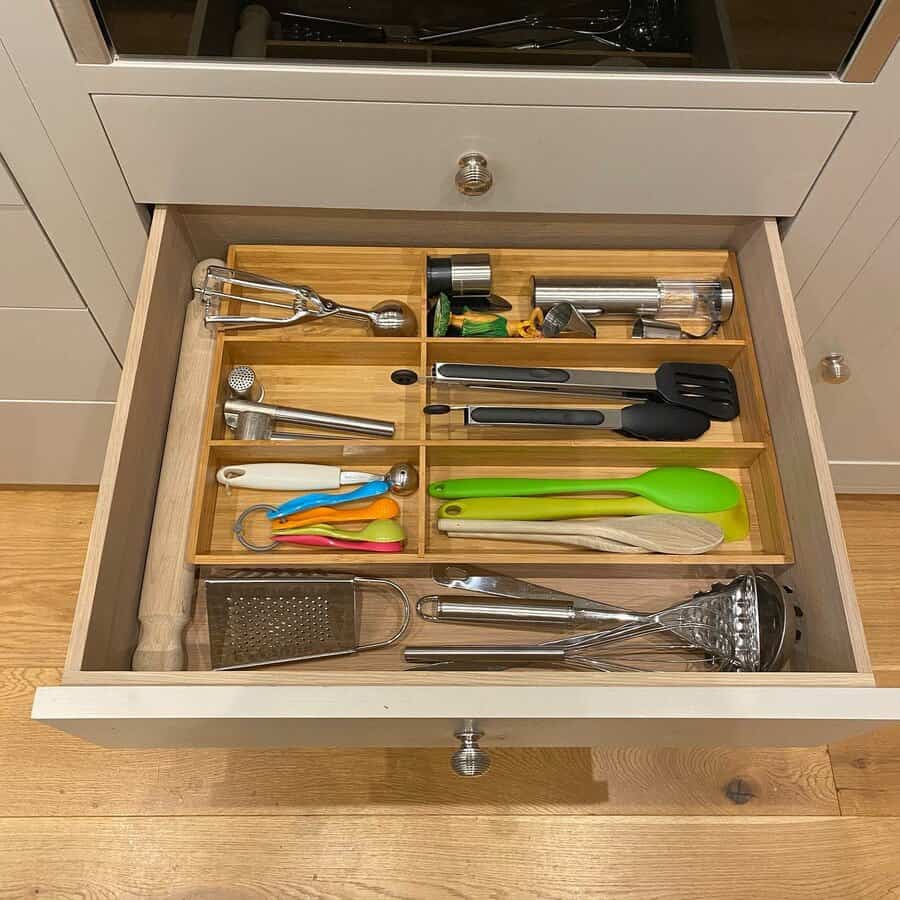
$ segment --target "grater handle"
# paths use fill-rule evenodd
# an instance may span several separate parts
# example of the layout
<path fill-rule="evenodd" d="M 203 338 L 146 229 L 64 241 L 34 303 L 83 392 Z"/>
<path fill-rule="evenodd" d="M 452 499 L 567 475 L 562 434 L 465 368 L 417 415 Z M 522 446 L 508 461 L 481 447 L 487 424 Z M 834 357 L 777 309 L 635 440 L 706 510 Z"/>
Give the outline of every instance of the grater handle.
<path fill-rule="evenodd" d="M 385 640 L 361 645 L 356 648 L 356 652 L 386 647 L 396 643 L 405 633 L 410 623 L 411 617 L 411 609 L 409 600 L 407 595 L 399 585 L 387 579 L 358 576 L 353 576 L 354 585 L 363 584 L 378 584 L 388 586 L 398 594 L 403 616 L 400 627 L 392 636 Z"/>

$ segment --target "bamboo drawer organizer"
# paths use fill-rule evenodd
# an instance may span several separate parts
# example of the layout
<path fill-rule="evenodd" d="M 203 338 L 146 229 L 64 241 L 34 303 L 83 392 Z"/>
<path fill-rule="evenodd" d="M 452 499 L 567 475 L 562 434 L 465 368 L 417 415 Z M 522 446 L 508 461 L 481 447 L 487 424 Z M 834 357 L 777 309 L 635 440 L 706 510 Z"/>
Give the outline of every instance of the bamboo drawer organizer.
<path fill-rule="evenodd" d="M 189 561 L 199 565 L 251 566 L 394 565 L 463 560 L 484 565 L 529 563 L 577 565 L 774 566 L 794 562 L 781 485 L 735 255 L 726 250 L 491 250 L 494 292 L 512 302 L 511 319 L 529 316 L 531 275 L 657 276 L 675 278 L 732 278 L 735 291 L 734 313 L 717 336 L 699 341 L 632 340 L 629 322 L 600 322 L 597 339 L 521 339 L 429 338 L 426 331 L 425 256 L 470 252 L 459 248 L 342 247 L 231 245 L 227 265 L 295 284 L 308 284 L 323 295 L 351 305 L 370 307 L 385 299 L 404 300 L 418 315 L 419 337 L 375 338 L 354 322 L 330 319 L 287 327 L 232 330 L 218 335 L 194 502 Z M 746 540 L 725 544 L 704 556 L 618 555 L 560 546 L 450 538 L 436 531 L 434 521 L 439 502 L 429 497 L 426 487 L 431 481 L 474 476 L 625 477 L 659 465 L 699 466 L 723 473 L 739 482 L 747 499 L 751 528 Z M 741 415 L 732 422 L 713 422 L 707 434 L 692 442 L 643 442 L 596 430 L 465 428 L 455 416 L 427 418 L 421 408 L 429 402 L 578 406 L 623 406 L 604 399 L 468 391 L 420 382 L 410 388 L 393 384 L 389 376 L 395 368 L 412 368 L 425 375 L 435 361 L 651 371 L 665 361 L 720 363 L 733 369 L 740 395 Z M 241 547 L 232 530 L 237 514 L 253 503 L 280 503 L 292 494 L 225 489 L 216 482 L 215 473 L 222 465 L 265 461 L 316 462 L 375 472 L 385 471 L 396 462 L 411 462 L 419 468 L 420 486 L 415 495 L 398 499 L 407 536 L 405 552 L 385 555 L 295 547 L 254 554 Z M 395 438 L 237 442 L 226 430 L 222 414 L 228 371 L 238 364 L 252 365 L 266 390 L 266 402 L 396 421 Z M 248 536 L 255 542 L 266 542 L 268 526 L 259 516 L 248 524 Z M 229 312 L 257 312 L 237 299 L 228 302 Z"/>

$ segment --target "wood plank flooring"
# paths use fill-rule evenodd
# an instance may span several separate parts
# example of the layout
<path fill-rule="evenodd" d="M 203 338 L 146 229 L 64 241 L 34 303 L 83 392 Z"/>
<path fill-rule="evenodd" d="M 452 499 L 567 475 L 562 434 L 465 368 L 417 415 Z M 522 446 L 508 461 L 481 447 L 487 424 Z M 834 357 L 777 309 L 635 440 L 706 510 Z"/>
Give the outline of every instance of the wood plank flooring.
<path fill-rule="evenodd" d="M 58 682 L 95 494 L 89 491 L 0 490 L 0 897 L 502 897 L 900 897 L 900 726 L 827 748 L 736 750 L 718 748 L 496 750 L 490 776 L 469 782 L 450 775 L 445 750 L 126 751 L 97 748 L 28 720 L 33 688 Z M 880 683 L 900 686 L 900 578 L 895 570 L 900 531 L 900 497 L 843 497 L 841 508 L 868 637 Z"/>

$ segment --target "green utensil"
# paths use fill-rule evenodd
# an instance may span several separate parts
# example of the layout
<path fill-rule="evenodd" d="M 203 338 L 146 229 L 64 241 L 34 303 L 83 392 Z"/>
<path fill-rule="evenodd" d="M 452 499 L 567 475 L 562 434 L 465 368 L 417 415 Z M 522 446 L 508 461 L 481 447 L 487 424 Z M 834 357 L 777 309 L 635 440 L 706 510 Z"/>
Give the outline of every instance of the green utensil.
<path fill-rule="evenodd" d="M 742 500 L 741 488 L 732 480 L 721 474 L 693 467 L 661 467 L 649 470 L 638 476 L 621 478 L 597 479 L 487 478 L 452 479 L 431 484 L 428 489 L 431 496 L 444 500 L 486 497 L 523 497 L 556 494 L 607 492 L 620 492 L 640 495 L 672 511 L 683 512 L 706 512 L 729 510 Z"/>
<path fill-rule="evenodd" d="M 345 540 L 385 543 L 404 541 L 406 536 L 403 526 L 395 520 L 375 520 L 359 530 L 348 530 L 325 524 L 320 524 L 291 527 L 283 529 L 273 529 L 273 533 L 279 535 L 317 535 Z"/>
<path fill-rule="evenodd" d="M 442 504 L 437 513 L 437 519 L 478 519 L 534 521 L 604 516 L 623 516 L 670 513 L 671 510 L 643 497 L 607 498 L 539 498 L 503 497 L 499 498 L 474 498 L 455 500 Z M 685 514 L 701 517 L 718 524 L 723 530 L 726 542 L 740 541 L 749 535 L 749 516 L 744 498 L 741 494 L 740 502 L 728 510 Z"/>

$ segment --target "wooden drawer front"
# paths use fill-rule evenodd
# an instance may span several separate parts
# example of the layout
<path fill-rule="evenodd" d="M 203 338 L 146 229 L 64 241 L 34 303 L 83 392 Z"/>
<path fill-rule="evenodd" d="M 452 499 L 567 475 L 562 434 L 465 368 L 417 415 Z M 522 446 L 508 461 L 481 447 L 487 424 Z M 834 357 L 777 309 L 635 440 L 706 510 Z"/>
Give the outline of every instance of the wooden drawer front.
<path fill-rule="evenodd" d="M 743 226 L 731 237 L 741 275 L 790 528 L 793 557 L 772 564 L 777 575 L 794 587 L 805 610 L 803 647 L 795 672 L 748 675 L 709 673 L 597 673 L 530 671 L 446 673 L 401 671 L 402 661 L 377 662 L 377 653 L 396 654 L 396 648 L 342 659 L 360 662 L 341 666 L 327 660 L 255 672 L 171 671 L 130 672 L 145 560 L 152 535 L 183 527 L 183 509 L 198 469 L 203 383 L 211 378 L 210 338 L 194 305 L 181 325 L 195 258 L 184 215 L 161 206 L 156 213 L 95 515 L 63 686 L 38 690 L 33 716 L 96 741 L 116 745 L 340 745 L 453 745 L 453 731 L 473 718 L 486 734 L 485 743 L 530 745 L 626 743 L 707 744 L 819 744 L 900 718 L 900 691 L 874 689 L 822 441 L 775 223 L 769 219 Z M 712 570 L 673 569 L 667 576 L 661 566 L 639 578 L 670 601 L 710 580 Z M 150 575 L 171 578 L 172 591 L 184 590 L 186 528 Z M 233 220 L 222 219 L 225 241 L 265 243 L 266 233 L 242 231 Z M 589 577 L 612 579 L 593 586 L 596 591 L 636 590 L 595 569 Z M 420 240 L 436 246 L 436 224 L 423 225 Z M 153 489 L 163 471 L 155 525 Z M 191 365 L 178 367 L 179 352 Z"/>
<path fill-rule="evenodd" d="M 87 310 L 0 309 L 0 400 L 52 400 L 115 401 L 120 370 L 116 360 Z"/>
<path fill-rule="evenodd" d="M 0 295 L 0 307 L 55 309 L 85 309 L 80 296 L 32 212 L 26 207 L 0 208 L 0 244 L 4 249 L 0 257 L 0 275 L 4 288 Z M 36 284 L 35 273 L 40 273 L 40 280 Z"/>
<path fill-rule="evenodd" d="M 573 212 L 690 215 L 794 215 L 850 119 L 847 113 L 827 112 L 483 106 L 95 95 L 95 103 L 136 201 L 147 202 L 384 209 Z M 459 156 L 474 149 L 487 155 L 496 181 L 483 198 L 462 198 L 453 185 Z"/>

